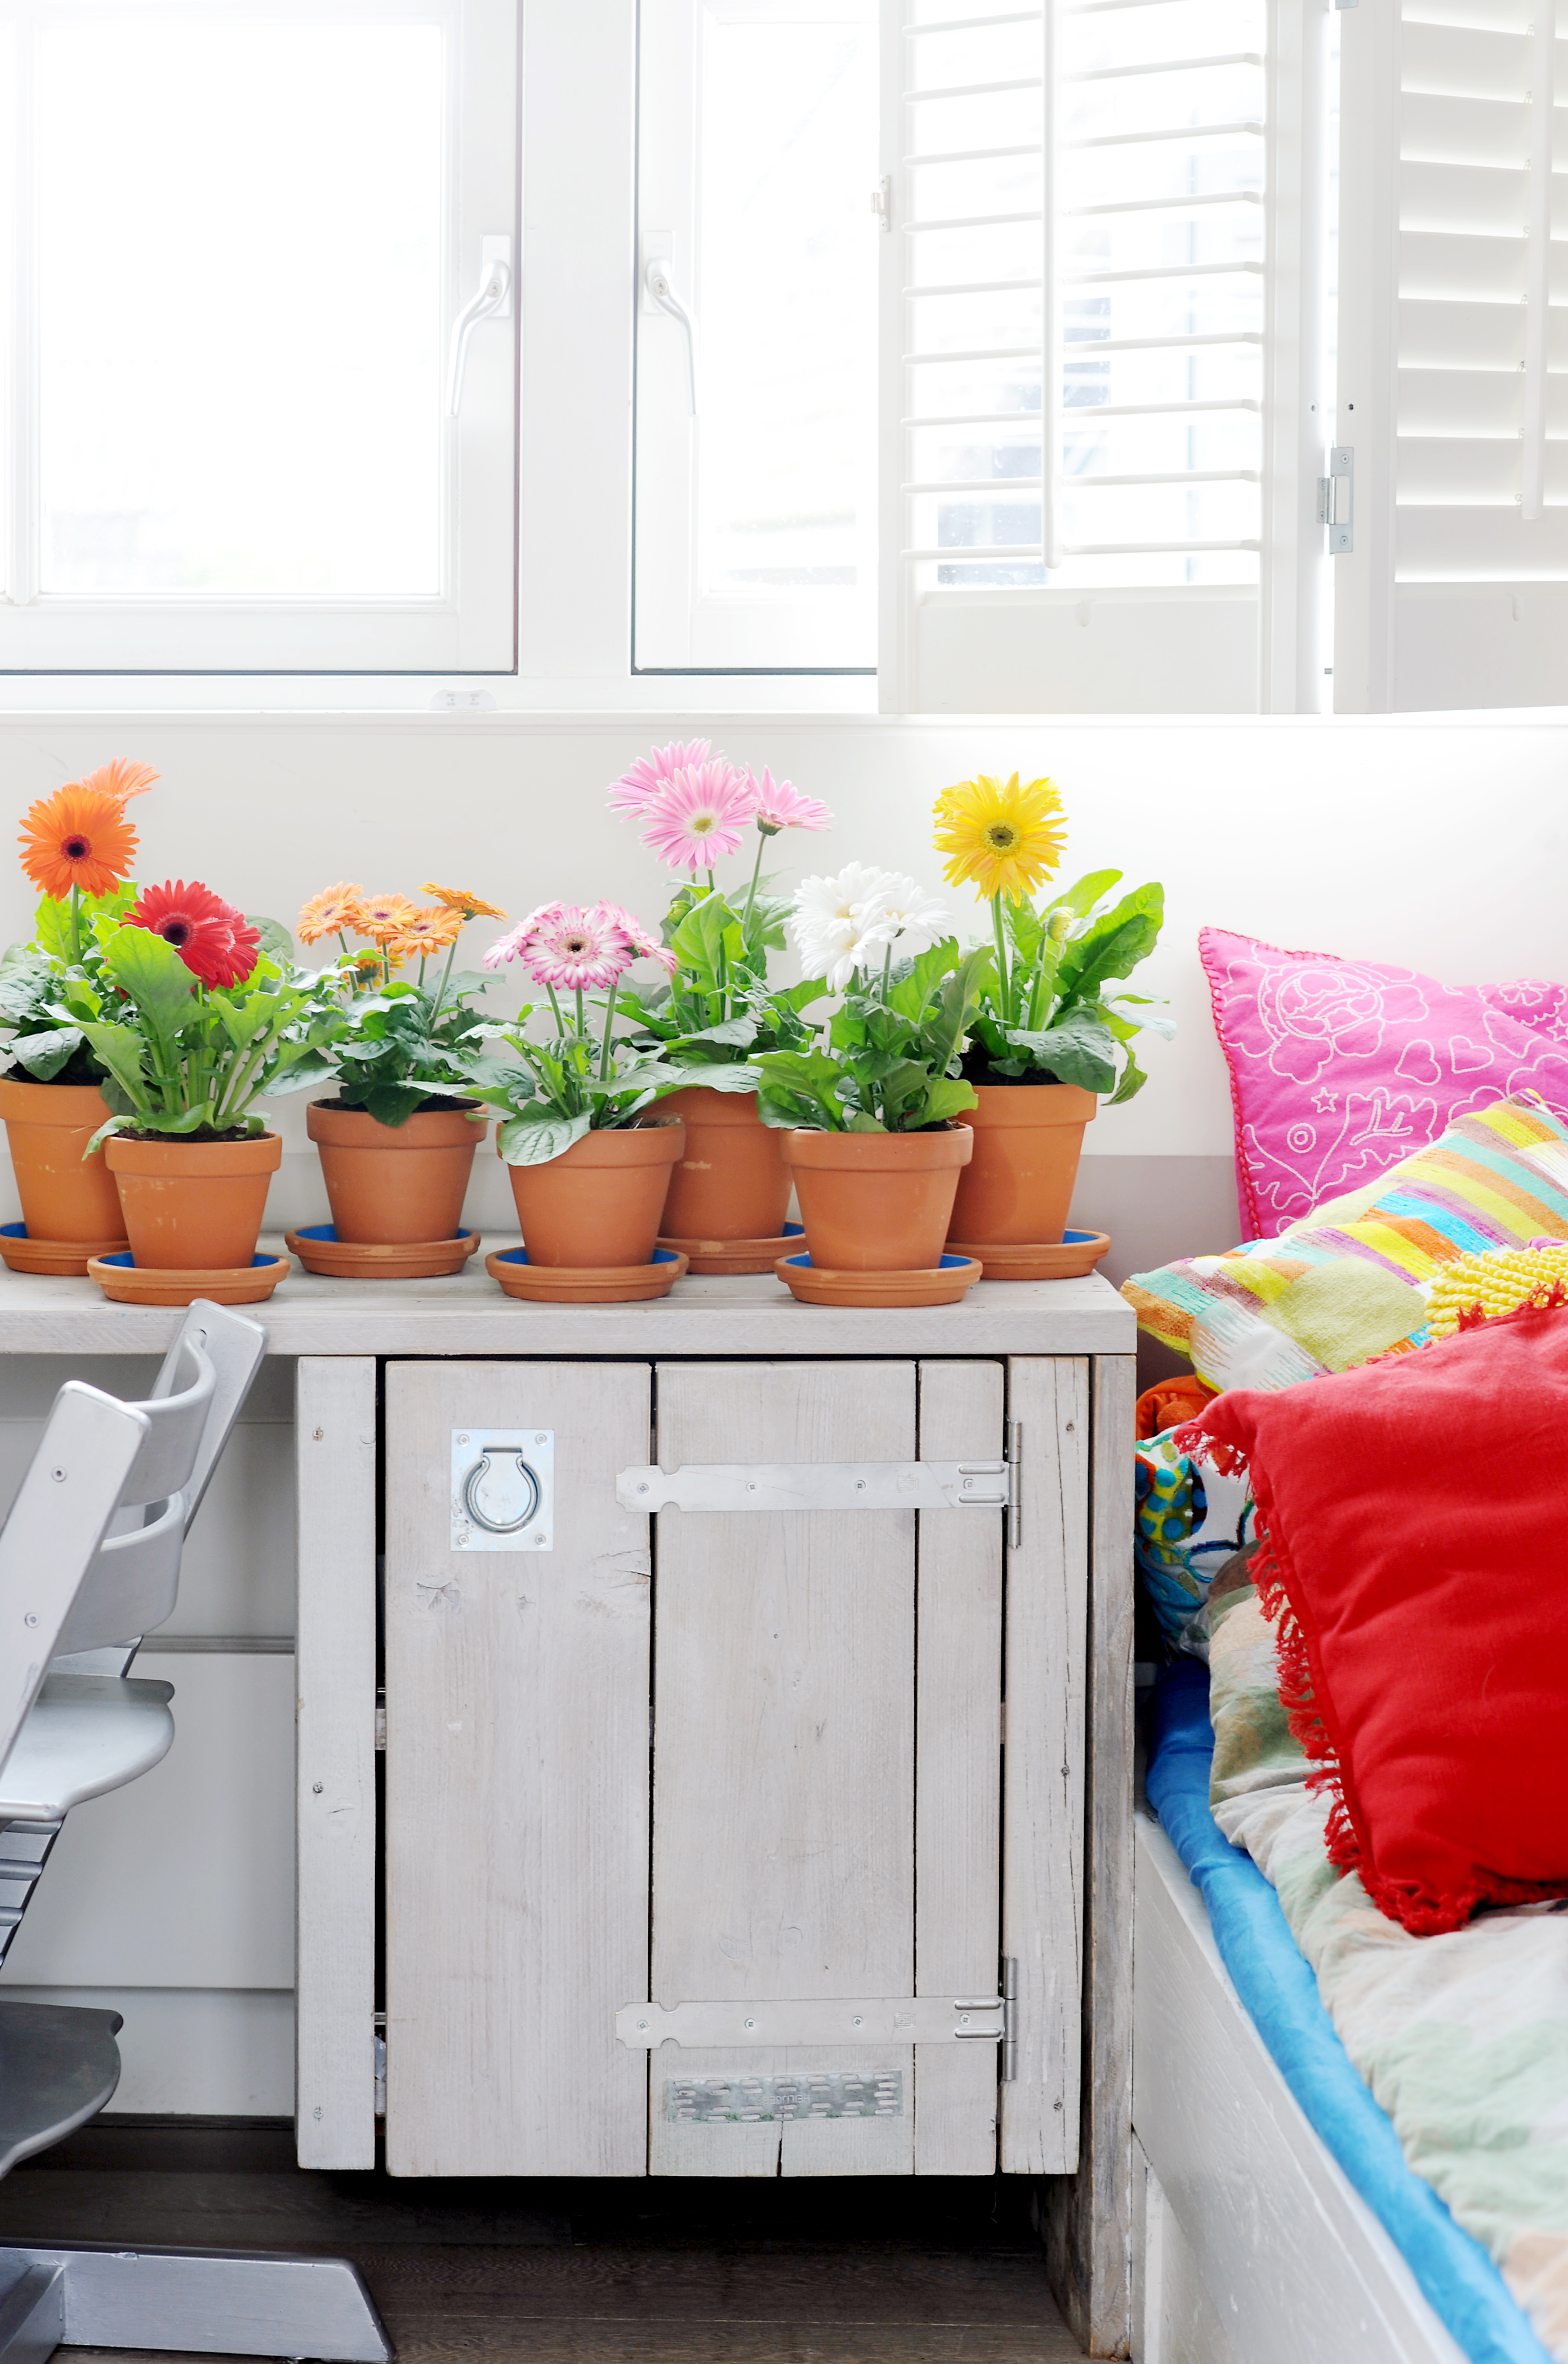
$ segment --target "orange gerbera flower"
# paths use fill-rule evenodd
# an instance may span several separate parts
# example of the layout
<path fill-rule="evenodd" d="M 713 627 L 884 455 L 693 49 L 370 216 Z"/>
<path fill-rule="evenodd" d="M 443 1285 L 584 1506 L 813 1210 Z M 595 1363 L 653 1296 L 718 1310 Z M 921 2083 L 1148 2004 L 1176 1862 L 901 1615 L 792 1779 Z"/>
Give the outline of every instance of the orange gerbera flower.
<path fill-rule="evenodd" d="M 408 898 L 395 894 L 375 894 L 359 898 L 358 915 L 353 923 L 357 930 L 384 946 L 409 927 L 417 918 L 416 908 Z"/>
<path fill-rule="evenodd" d="M 507 916 L 505 911 L 466 890 L 446 888 L 433 882 L 425 882 L 424 890 L 437 898 L 437 902 L 447 910 L 460 915 L 462 923 L 480 916 L 501 918 Z"/>
<path fill-rule="evenodd" d="M 460 932 L 462 922 L 461 915 L 453 910 L 437 906 L 417 912 L 409 927 L 390 941 L 388 948 L 395 955 L 404 960 L 427 959 L 439 956 L 451 946 Z"/>
<path fill-rule="evenodd" d="M 126 820 L 120 799 L 81 784 L 72 784 L 33 804 L 24 817 L 21 840 L 23 870 L 42 893 L 58 900 L 68 898 L 73 886 L 88 896 L 101 897 L 112 893 L 130 869 L 138 845 L 136 831 Z"/>
<path fill-rule="evenodd" d="M 122 801 L 149 788 L 160 776 L 150 765 L 117 757 L 83 777 L 77 785 L 87 789 L 95 790 Z"/>
<path fill-rule="evenodd" d="M 361 888 L 350 882 L 339 882 L 310 898 L 299 914 L 296 931 L 302 943 L 309 945 L 328 935 L 361 931 Z"/>

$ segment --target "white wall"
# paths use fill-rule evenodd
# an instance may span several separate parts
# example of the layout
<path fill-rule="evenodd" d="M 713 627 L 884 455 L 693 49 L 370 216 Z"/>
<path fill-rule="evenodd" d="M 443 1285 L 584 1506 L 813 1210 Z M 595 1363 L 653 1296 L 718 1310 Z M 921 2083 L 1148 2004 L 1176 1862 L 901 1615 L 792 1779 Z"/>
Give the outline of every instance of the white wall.
<path fill-rule="evenodd" d="M 832 835 L 776 842 L 785 875 L 859 857 L 904 866 L 938 886 L 941 866 L 930 847 L 930 805 L 938 789 L 976 770 L 1049 771 L 1061 786 L 1072 823 L 1064 876 L 1107 864 L 1168 886 L 1166 942 L 1138 981 L 1170 995 L 1180 1031 L 1173 1044 L 1148 1042 L 1149 1086 L 1128 1108 L 1102 1112 L 1087 1140 L 1086 1189 L 1108 1159 L 1206 1160 L 1205 1166 L 1160 1166 L 1159 1196 L 1212 1223 L 1229 1207 L 1230 1105 L 1195 942 L 1205 920 L 1292 946 L 1409 964 L 1453 982 L 1562 973 L 1568 718 L 1556 714 L 1452 718 L 881 720 L 871 717 L 587 719 L 519 716 L 0 716 L 0 762 L 13 811 L 117 752 L 152 762 L 163 778 L 131 808 L 143 834 L 142 878 L 197 875 L 247 908 L 290 920 L 307 893 L 341 876 L 416 894 L 425 878 L 472 886 L 517 914 L 543 898 L 612 897 L 654 919 L 668 876 L 604 807 L 605 785 L 653 740 L 705 732 L 730 754 L 788 775 L 838 814 Z M 279 1110 L 290 1152 L 270 1203 L 272 1223 L 326 1218 L 297 1100 Z M 0 863 L 0 943 L 28 933 L 30 904 L 20 870 Z M 504 1176 L 485 1157 L 469 1217 L 500 1229 L 511 1221 Z M 1148 1198 L 1128 1168 L 1104 1174 L 1117 1222 L 1142 1227 Z M 984 915 L 963 891 L 951 897 L 955 914 L 978 930 Z"/>

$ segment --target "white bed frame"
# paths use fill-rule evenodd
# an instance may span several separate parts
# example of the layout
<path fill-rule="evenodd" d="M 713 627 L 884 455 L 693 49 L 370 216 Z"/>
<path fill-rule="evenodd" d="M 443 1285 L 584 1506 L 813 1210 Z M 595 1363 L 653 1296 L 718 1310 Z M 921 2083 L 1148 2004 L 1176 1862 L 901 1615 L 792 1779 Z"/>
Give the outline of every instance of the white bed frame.
<path fill-rule="evenodd" d="M 1133 2357 L 1141 2364 L 1465 2364 L 1463 2352 L 1427 2303 L 1401 2254 L 1313 2131 L 1251 2023 L 1219 1958 L 1202 1899 L 1171 1842 L 1144 1809 L 1135 1818 Z"/>

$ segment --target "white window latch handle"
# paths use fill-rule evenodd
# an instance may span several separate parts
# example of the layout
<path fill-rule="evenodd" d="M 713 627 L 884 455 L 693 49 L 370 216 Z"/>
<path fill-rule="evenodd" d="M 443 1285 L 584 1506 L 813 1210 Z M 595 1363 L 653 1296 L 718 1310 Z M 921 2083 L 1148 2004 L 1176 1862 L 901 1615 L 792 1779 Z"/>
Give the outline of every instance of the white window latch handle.
<path fill-rule="evenodd" d="M 684 327 L 688 351 L 692 416 L 696 417 L 699 411 L 698 385 L 699 374 L 697 329 L 691 313 L 674 292 L 670 279 L 667 261 L 653 257 L 647 262 L 644 273 L 644 287 L 651 302 L 678 320 Z"/>
<path fill-rule="evenodd" d="M 485 235 L 482 240 L 481 273 L 477 291 L 460 312 L 452 327 L 450 352 L 446 409 L 447 416 L 455 418 L 460 413 L 470 340 L 482 319 L 511 318 L 512 265 L 512 240 L 509 235 Z"/>

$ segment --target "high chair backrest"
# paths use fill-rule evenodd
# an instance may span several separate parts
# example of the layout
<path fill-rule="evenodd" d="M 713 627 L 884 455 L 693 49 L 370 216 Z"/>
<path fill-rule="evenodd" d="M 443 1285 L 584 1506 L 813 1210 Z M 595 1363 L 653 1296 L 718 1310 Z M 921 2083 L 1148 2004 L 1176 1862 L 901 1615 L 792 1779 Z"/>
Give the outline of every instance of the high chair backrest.
<path fill-rule="evenodd" d="M 0 1764 L 8 1756 L 60 1642 L 83 1582 L 87 1576 L 151 1427 L 143 1411 L 73 1380 L 60 1389 L 39 1446 L 0 1533 Z"/>
<path fill-rule="evenodd" d="M 135 1640 L 166 1621 L 175 1606 L 183 1539 L 265 1351 L 265 1333 L 260 1324 L 228 1308 L 199 1299 L 191 1308 L 155 1381 L 152 1396 L 135 1406 L 148 1423 L 144 1442 L 122 1489 L 117 1528 L 99 1549 L 61 1629 L 55 1654 L 74 1655 Z"/>

